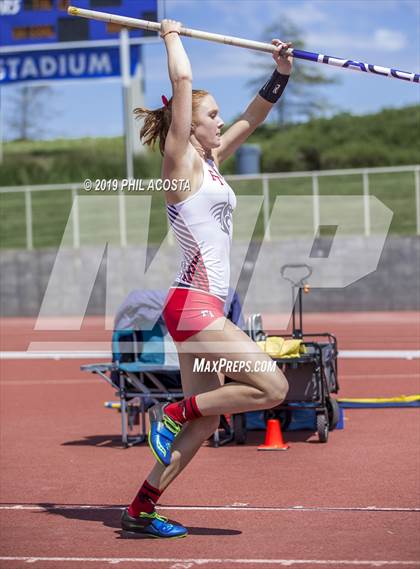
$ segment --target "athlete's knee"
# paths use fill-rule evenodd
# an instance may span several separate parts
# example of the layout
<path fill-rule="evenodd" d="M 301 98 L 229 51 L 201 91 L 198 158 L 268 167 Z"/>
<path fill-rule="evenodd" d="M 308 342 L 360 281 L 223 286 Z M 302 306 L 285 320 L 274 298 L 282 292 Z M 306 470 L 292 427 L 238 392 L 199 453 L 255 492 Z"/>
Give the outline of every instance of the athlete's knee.
<path fill-rule="evenodd" d="M 277 368 L 276 372 L 271 375 L 270 376 L 265 383 L 264 392 L 267 408 L 274 407 L 282 403 L 285 399 L 287 395 L 289 389 L 289 385 L 287 380 L 283 373 Z"/>

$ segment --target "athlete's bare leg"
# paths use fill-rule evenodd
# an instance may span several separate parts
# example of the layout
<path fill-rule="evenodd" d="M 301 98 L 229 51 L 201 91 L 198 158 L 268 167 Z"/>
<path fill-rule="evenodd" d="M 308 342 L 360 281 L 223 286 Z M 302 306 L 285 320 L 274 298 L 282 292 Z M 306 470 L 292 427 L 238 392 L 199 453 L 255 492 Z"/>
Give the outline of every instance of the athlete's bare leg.
<path fill-rule="evenodd" d="M 187 423 L 173 445 L 171 464 L 166 467 L 157 462 L 147 478 L 149 483 L 162 490 L 168 486 L 192 459 L 202 444 L 219 426 L 219 414 L 271 408 L 284 400 L 288 389 L 287 380 L 277 366 L 273 372 L 229 372 L 229 378 L 235 381 L 221 386 L 221 380 L 216 372 L 200 373 L 193 371 L 194 358 L 203 357 L 210 361 L 218 361 L 222 357 L 229 361 L 239 361 L 248 360 L 252 363 L 266 361 L 272 363 L 271 358 L 265 353 L 244 333 L 227 319 L 223 319 L 224 328 L 220 331 L 221 318 L 183 343 L 177 343 L 184 396 L 197 395 L 196 401 L 203 417 Z M 221 346 L 237 345 L 238 353 L 216 352 L 219 341 Z M 189 351 L 198 349 L 197 354 Z"/>
<path fill-rule="evenodd" d="M 231 365 L 235 362 L 249 362 L 250 371 L 226 371 L 227 376 L 234 381 L 211 391 L 199 394 L 196 398 L 197 405 L 202 415 L 207 416 L 226 413 L 236 413 L 254 410 L 271 408 L 279 404 L 285 399 L 288 389 L 288 383 L 284 375 L 276 365 L 273 371 L 258 371 L 258 366 L 264 363 L 268 364 L 273 363 L 270 357 L 258 347 L 256 343 L 232 322 L 225 318 L 219 318 L 210 325 L 187 340 L 180 345 L 181 351 L 194 353 L 196 357 L 202 357 L 212 362 L 218 362 L 222 357 L 227 361 L 227 365 Z"/>
<path fill-rule="evenodd" d="M 191 460 L 197 452 L 202 444 L 219 427 L 219 415 L 202 417 L 184 425 L 183 429 L 174 442 L 172 449 L 171 464 L 166 467 L 157 462 L 150 473 L 147 477 L 148 482 L 153 486 L 162 490 L 168 486 L 180 473 Z M 200 393 L 210 391 L 220 387 L 223 380 L 223 376 L 210 372 L 193 373 L 193 367 L 194 355 L 186 353 L 179 353 L 179 357 L 183 392 L 186 397 Z"/>

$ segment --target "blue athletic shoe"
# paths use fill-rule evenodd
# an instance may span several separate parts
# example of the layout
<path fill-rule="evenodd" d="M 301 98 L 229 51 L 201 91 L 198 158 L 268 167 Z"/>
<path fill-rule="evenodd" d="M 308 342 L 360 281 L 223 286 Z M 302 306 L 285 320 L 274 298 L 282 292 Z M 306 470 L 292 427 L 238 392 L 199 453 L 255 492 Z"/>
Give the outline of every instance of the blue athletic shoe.
<path fill-rule="evenodd" d="M 123 537 L 128 538 L 145 538 L 149 537 L 158 538 L 179 538 L 184 537 L 188 534 L 188 530 L 184 526 L 170 522 L 167 518 L 159 515 L 155 512 L 150 513 L 141 512 L 139 517 L 134 517 L 130 516 L 127 508 L 122 513 L 121 524 L 123 532 Z"/>
<path fill-rule="evenodd" d="M 151 450 L 157 460 L 166 467 L 170 464 L 171 454 L 171 447 L 173 442 L 182 429 L 182 425 L 164 413 L 165 404 L 158 404 L 149 409 L 150 429 L 148 437 L 148 442 Z"/>

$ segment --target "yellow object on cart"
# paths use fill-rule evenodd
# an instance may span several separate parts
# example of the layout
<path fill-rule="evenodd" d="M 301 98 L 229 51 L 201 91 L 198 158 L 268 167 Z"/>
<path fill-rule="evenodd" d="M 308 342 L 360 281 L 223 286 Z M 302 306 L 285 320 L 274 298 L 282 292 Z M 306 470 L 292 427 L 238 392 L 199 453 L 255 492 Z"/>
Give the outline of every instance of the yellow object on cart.
<path fill-rule="evenodd" d="M 281 337 L 275 336 L 270 336 L 265 340 L 256 342 L 261 349 L 273 358 L 296 358 L 307 352 L 302 340 L 290 339 L 287 340 Z"/>

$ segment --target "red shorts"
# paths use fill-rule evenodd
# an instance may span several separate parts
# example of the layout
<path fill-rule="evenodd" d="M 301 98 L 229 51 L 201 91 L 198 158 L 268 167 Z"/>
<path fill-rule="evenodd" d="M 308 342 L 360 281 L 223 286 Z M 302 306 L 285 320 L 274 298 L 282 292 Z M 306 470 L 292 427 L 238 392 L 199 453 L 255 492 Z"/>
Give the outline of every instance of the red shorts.
<path fill-rule="evenodd" d="M 205 328 L 216 319 L 224 316 L 224 302 L 219 298 L 209 293 L 199 291 L 194 289 L 175 287 L 170 289 L 164 305 L 163 316 L 168 330 L 174 341 L 184 341 Z"/>

